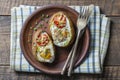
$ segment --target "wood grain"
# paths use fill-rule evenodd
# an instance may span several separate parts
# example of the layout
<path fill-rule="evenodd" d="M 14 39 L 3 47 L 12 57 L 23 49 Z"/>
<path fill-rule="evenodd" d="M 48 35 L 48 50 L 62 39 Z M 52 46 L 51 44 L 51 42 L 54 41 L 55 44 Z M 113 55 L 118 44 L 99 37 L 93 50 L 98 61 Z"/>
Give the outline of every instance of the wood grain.
<path fill-rule="evenodd" d="M 119 80 L 120 78 L 120 66 L 106 66 L 105 65 L 103 74 L 74 74 L 70 77 L 65 76 L 53 75 L 40 74 L 36 73 L 25 73 L 21 72 L 17 73 L 19 72 L 13 72 L 15 71 L 11 70 L 9 66 L 0 66 L 0 80 Z"/>
<path fill-rule="evenodd" d="M 10 62 L 10 16 L 0 16 L 0 65 L 11 65 L 9 64 Z"/>
<path fill-rule="evenodd" d="M 120 33 L 120 1 L 118 0 L 63 0 L 65 1 L 59 0 L 0 0 L 0 37 L 0 80 L 120 80 Z M 49 75 L 33 73 L 26 73 L 22 72 L 18 73 L 19 72 L 14 72 L 14 71 L 10 69 L 10 63 L 9 59 L 10 55 L 10 16 L 6 16 L 6 15 L 10 15 L 10 9 L 13 7 L 21 5 L 32 5 L 36 6 L 50 4 L 56 4 L 56 3 L 68 5 L 87 5 L 92 4 L 100 6 L 101 10 L 101 12 L 105 14 L 110 17 L 112 23 L 111 24 L 111 34 L 109 46 L 105 60 L 104 67 L 105 65 L 104 69 L 103 74 L 99 75 L 77 74 L 75 74 L 70 77 L 54 75 Z"/>
<path fill-rule="evenodd" d="M 43 0 L 45 1 L 41 0 L 0 0 L 0 15 L 10 15 L 10 10 L 13 6 L 14 7 L 21 5 L 30 5 L 37 6 L 51 4 L 57 4 L 72 5 L 87 5 L 92 4 L 100 6 L 102 12 L 108 15 L 109 16 L 119 16 L 120 14 L 120 1 L 118 0 L 63 0 L 65 1 L 59 0 Z"/>
<path fill-rule="evenodd" d="M 11 17 L 9 16 L 0 16 L 0 34 L 10 34 L 10 29 L 11 19 L 10 21 Z"/>
<path fill-rule="evenodd" d="M 118 17 L 110 17 L 111 21 L 111 25 L 110 28 L 111 26 L 110 30 L 111 28 L 110 35 L 110 39 L 109 44 L 108 51 L 106 56 L 105 65 L 114 65 L 112 64 L 117 65 L 119 65 L 120 63 L 120 18 Z"/>

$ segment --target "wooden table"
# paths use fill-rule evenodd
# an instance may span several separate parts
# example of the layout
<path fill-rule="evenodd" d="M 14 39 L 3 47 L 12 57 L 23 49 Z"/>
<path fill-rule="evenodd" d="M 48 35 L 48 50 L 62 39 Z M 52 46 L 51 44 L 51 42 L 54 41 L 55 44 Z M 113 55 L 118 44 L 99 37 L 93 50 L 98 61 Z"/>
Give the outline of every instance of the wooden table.
<path fill-rule="evenodd" d="M 70 1 L 66 0 L 62 1 L 62 0 L 25 0 L 0 0 L 0 80 L 81 80 L 79 79 L 86 80 L 106 80 L 116 80 L 120 79 L 120 0 L 68 0 Z M 15 72 L 10 69 L 10 28 L 11 20 L 10 11 L 11 7 L 19 6 L 20 4 L 25 5 L 33 5 L 37 6 L 41 5 L 50 4 L 52 3 L 52 4 L 56 3 L 68 5 L 85 5 L 92 4 L 100 6 L 101 10 L 101 12 L 107 15 L 111 20 L 111 27 L 110 36 L 111 34 L 109 46 L 105 60 L 104 66 L 104 70 L 103 74 L 99 75 L 81 74 L 76 74 L 71 76 L 70 78 L 65 76 L 59 76 L 51 75 L 39 74 L 31 73 Z"/>

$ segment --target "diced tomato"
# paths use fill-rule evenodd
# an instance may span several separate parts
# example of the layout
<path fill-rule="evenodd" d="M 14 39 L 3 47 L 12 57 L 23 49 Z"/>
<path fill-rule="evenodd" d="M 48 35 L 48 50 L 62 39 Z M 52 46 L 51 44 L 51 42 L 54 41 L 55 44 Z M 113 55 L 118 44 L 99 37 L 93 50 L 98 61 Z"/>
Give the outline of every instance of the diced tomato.
<path fill-rule="evenodd" d="M 54 22 L 57 26 L 59 23 L 58 21 L 54 21 Z"/>
<path fill-rule="evenodd" d="M 62 14 L 60 15 L 56 15 L 53 19 L 54 23 L 58 28 L 62 28 L 65 27 L 66 23 L 66 17 Z"/>
<path fill-rule="evenodd" d="M 37 43 L 39 46 L 44 46 L 48 44 L 49 40 L 47 34 L 40 34 L 39 36 L 38 34 L 38 39 L 39 39 Z"/>
<path fill-rule="evenodd" d="M 40 35 L 40 33 L 38 36 L 39 39 Z"/>
<path fill-rule="evenodd" d="M 41 43 L 39 42 L 36 43 L 39 45 L 41 45 Z"/>

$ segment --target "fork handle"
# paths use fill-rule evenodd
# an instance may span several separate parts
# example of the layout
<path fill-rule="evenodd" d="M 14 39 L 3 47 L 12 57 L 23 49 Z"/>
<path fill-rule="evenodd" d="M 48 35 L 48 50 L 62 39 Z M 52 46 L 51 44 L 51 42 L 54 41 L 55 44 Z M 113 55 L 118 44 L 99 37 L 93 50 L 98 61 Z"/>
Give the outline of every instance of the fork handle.
<path fill-rule="evenodd" d="M 70 62 L 70 66 L 68 70 L 68 76 L 70 76 L 71 75 L 71 72 L 73 68 L 74 58 L 77 50 L 77 45 L 78 45 L 79 39 L 81 37 L 84 31 L 81 31 L 80 29 L 78 33 L 75 44 L 74 44 L 73 54 L 72 54 L 72 57 Z M 82 32 L 82 33 L 81 32 Z M 80 34 L 81 33 L 81 34 Z"/>
<path fill-rule="evenodd" d="M 73 46 L 70 52 L 66 61 L 61 72 L 61 75 L 63 75 L 69 63 L 72 56 L 73 51 L 74 47 Z"/>

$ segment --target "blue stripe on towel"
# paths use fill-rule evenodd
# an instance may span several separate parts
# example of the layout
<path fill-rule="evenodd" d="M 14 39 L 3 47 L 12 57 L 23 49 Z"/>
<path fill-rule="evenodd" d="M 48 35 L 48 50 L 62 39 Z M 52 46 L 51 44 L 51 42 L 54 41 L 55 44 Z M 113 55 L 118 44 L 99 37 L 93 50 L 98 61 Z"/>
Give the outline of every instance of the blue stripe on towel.
<path fill-rule="evenodd" d="M 95 44 L 96 40 L 95 42 L 96 36 L 95 32 L 96 28 L 96 8 L 94 6 L 94 33 L 93 37 L 94 35 L 93 44 L 94 48 L 93 46 L 94 49 L 93 50 L 95 50 Z M 95 51 L 94 51 L 92 57 L 93 55 L 93 73 L 95 73 Z"/>
<path fill-rule="evenodd" d="M 29 16 L 32 12 L 31 11 L 31 7 L 29 7 Z M 28 67 L 30 73 L 31 70 L 30 65 L 31 64 L 28 64 L 29 69 Z"/>
<path fill-rule="evenodd" d="M 35 10 L 38 8 L 35 6 L 34 9 Z"/>
<path fill-rule="evenodd" d="M 15 28 L 14 26 L 15 30 L 15 35 L 14 33 L 15 37 L 14 35 L 15 40 L 14 38 L 16 46 L 15 44 L 14 46 L 15 46 L 14 59 L 17 59 L 16 58 L 16 51 L 17 43 L 16 45 L 17 34 L 16 35 L 17 30 L 16 27 L 17 29 L 17 24 Z M 16 7 L 14 11 L 15 11 L 15 20 L 16 22 L 14 23 L 17 23 L 17 18 Z M 16 63 L 15 62 L 17 60 L 14 60 L 14 65 Z M 15 69 L 15 65 L 14 66 L 14 70 Z"/>
<path fill-rule="evenodd" d="M 31 7 L 29 7 L 29 12 L 31 15 L 32 12 Z"/>
<path fill-rule="evenodd" d="M 22 71 L 22 55 L 23 53 L 21 51 L 20 56 L 20 71 Z M 23 8 L 19 8 L 21 9 L 21 20 L 23 26 Z"/>
<path fill-rule="evenodd" d="M 99 53 L 100 59 L 99 57 L 100 68 L 102 71 L 101 65 L 102 67 L 101 62 L 101 48 L 99 47 L 100 49 Z M 101 15 L 100 18 L 100 25 L 101 26 L 102 26 L 102 19 L 103 19 Z M 102 27 L 100 27 L 100 34 L 99 36 L 101 37 L 101 28 Z M 100 42 L 99 43 L 100 45 L 98 45 L 101 46 L 101 40 L 101 38 L 100 39 L 99 37 Z"/>
<path fill-rule="evenodd" d="M 87 52 L 88 55 L 86 57 L 87 63 L 87 69 L 88 73 L 90 72 L 89 65 L 90 67 L 89 62 L 89 58 L 87 58 L 89 55 L 88 53 L 90 52 Z M 90 23 L 89 21 L 88 25 L 89 31 L 90 29 Z"/>

